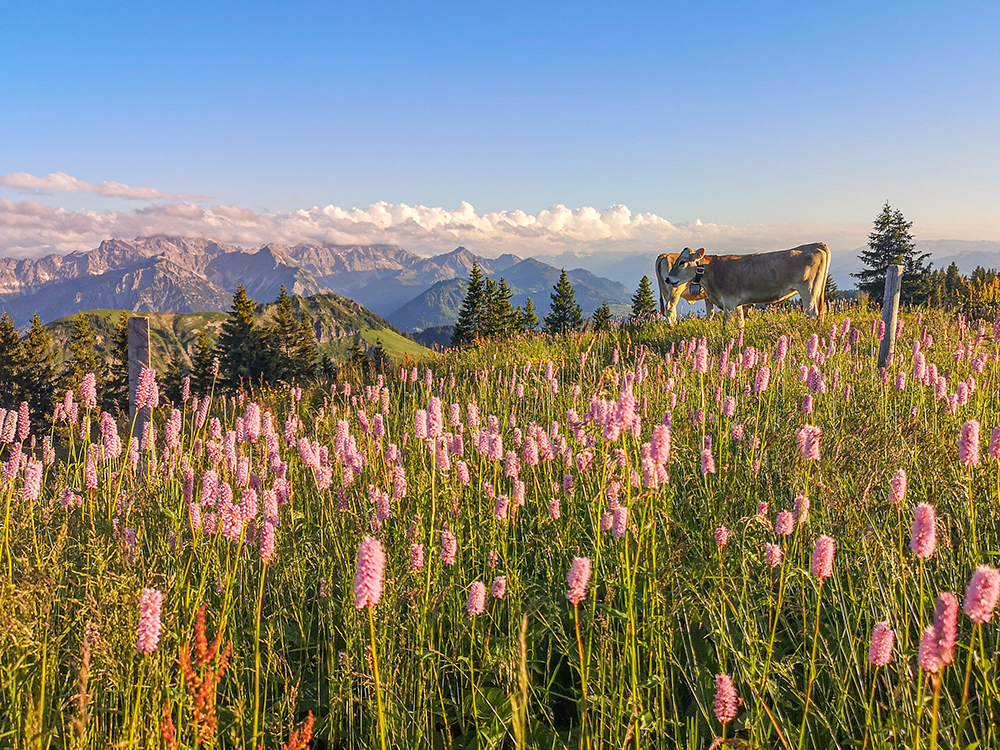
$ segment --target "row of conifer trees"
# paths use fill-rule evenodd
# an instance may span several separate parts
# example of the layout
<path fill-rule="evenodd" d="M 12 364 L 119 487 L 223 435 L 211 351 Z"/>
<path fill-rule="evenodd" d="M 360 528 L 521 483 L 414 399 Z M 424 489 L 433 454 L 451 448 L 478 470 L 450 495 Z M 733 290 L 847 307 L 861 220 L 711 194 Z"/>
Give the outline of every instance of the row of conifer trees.
<path fill-rule="evenodd" d="M 469 283 L 452 339 L 452 347 L 472 343 L 478 339 L 498 339 L 536 330 L 539 322 L 537 311 L 531 298 L 527 298 L 524 309 L 511 305 L 512 292 L 502 276 L 498 281 L 485 277 L 475 262 L 470 273 Z M 551 312 L 544 318 L 542 330 L 547 333 L 564 334 L 581 329 L 586 324 L 580 305 L 576 302 L 574 289 L 563 268 L 551 294 Z M 632 301 L 630 321 L 642 320 L 656 315 L 657 305 L 649 278 L 644 276 Z M 590 319 L 590 326 L 594 331 L 608 330 L 612 323 L 612 314 L 606 300 L 595 311 Z"/>

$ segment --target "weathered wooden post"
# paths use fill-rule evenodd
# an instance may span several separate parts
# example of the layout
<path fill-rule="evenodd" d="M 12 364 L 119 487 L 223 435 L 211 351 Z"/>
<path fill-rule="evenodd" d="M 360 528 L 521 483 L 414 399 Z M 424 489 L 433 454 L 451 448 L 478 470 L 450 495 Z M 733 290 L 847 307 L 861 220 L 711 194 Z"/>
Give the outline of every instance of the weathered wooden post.
<path fill-rule="evenodd" d="M 136 415 L 136 404 L 138 387 L 142 369 L 150 367 L 149 318 L 133 316 L 129 318 L 128 325 L 129 385 L 130 420 L 133 420 L 134 428 L 132 434 L 134 438 L 141 438 L 144 426 L 150 416 L 150 407 L 144 407 Z"/>
<path fill-rule="evenodd" d="M 902 274 L 902 265 L 889 265 L 886 270 L 886 277 L 883 304 L 883 320 L 885 331 L 881 341 L 877 364 L 880 369 L 886 367 L 890 356 L 894 353 Z"/>

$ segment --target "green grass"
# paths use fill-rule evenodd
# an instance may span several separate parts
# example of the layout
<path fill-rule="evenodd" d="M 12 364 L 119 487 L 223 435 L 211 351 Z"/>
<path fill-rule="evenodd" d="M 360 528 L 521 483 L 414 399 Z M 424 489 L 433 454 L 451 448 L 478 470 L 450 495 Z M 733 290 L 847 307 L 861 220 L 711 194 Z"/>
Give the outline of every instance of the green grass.
<path fill-rule="evenodd" d="M 960 611 L 954 664 L 933 679 L 917 665 L 918 642 L 940 592 L 952 591 L 961 603 L 975 566 L 999 564 L 1000 466 L 987 452 L 991 429 L 1000 424 L 1000 366 L 990 324 L 977 344 L 978 323 L 963 333 L 958 320 L 942 313 L 908 314 L 886 386 L 877 370 L 871 314 L 850 308 L 820 326 L 788 311 L 750 317 L 742 346 L 717 321 L 685 320 L 673 330 L 656 323 L 597 336 L 520 337 L 430 359 L 433 381 L 402 382 L 391 368 L 378 383 L 345 369 L 332 396 L 328 383 L 295 402 L 283 391 L 254 394 L 280 437 L 235 444 L 266 490 L 280 488 L 275 445 L 287 467 L 291 499 L 278 510 L 277 553 L 267 565 L 259 558 L 260 510 L 236 541 L 195 529 L 184 496 L 184 467 L 193 470 L 195 501 L 204 501 L 203 478 L 212 469 L 247 503 L 238 466 L 229 464 L 186 404 L 179 448 L 164 443 L 169 406 L 159 407 L 156 461 L 145 451 L 132 469 L 119 458 L 97 459 L 97 488 L 84 490 L 86 446 L 100 434 L 54 429 L 61 459 L 46 468 L 39 500 L 23 500 L 23 472 L 0 488 L 5 514 L 0 569 L 0 747 L 159 747 L 165 705 L 184 747 L 193 747 L 192 708 L 178 662 L 202 603 L 207 604 L 209 637 L 219 630 L 233 651 L 217 689 L 218 733 L 206 747 L 278 748 L 312 711 L 316 748 L 379 748 L 382 722 L 391 747 L 706 748 L 725 735 L 728 747 L 884 748 L 997 746 L 997 624 L 976 627 Z M 453 433 L 449 404 L 460 404 L 464 450 L 443 467 L 415 434 L 415 418 L 441 396 L 445 432 Z M 381 599 L 371 613 L 355 608 L 352 589 L 358 545 L 369 534 L 381 541 L 388 562 Z M 506 461 L 478 451 L 469 403 L 477 404 L 484 430 L 493 414 L 505 449 L 518 455 L 526 504 L 497 521 L 495 495 L 517 496 Z M 913 383 L 912 343 L 926 325 L 934 343 L 922 349 L 948 379 L 950 395 L 971 376 L 977 387 L 953 413 L 931 387 Z M 162 637 L 154 654 L 136 652 L 139 595 L 148 586 L 164 592 Z M 669 481 L 652 486 L 642 478 L 644 447 L 668 412 L 672 415 Z M 908 549 L 914 507 L 923 501 L 937 508 L 937 552 L 921 564 Z M 742 701 L 736 719 L 723 728 L 713 714 L 714 676 L 729 673 Z M 865 660 L 873 626 L 885 619 L 897 633 L 893 659 L 878 671 Z M 507 593 L 473 618 L 465 611 L 470 584 L 507 578 Z M 957 460 L 961 426 L 973 418 L 982 422 L 981 462 L 967 468 Z M 566 601 L 567 573 L 577 555 L 591 559 L 593 574 L 579 608 Z M 821 584 L 809 570 L 815 539 L 824 533 L 837 541 L 832 576 Z M 772 523 L 803 492 L 812 501 L 808 517 L 788 538 L 775 535 Z M 627 381 L 642 425 L 615 435 L 589 413 L 630 413 Z M 805 423 L 823 430 L 819 461 L 805 461 L 796 448 L 796 431 Z M 804 415 L 801 364 L 816 364 L 827 385 Z M 248 407 L 216 397 L 211 411 L 224 435 Z M 328 449 L 331 471 L 309 469 L 297 442 L 304 437 Z M 614 497 L 629 511 L 623 539 L 601 529 Z M 888 502 L 890 477 L 900 468 L 908 472 L 909 492 L 899 508 Z M 553 454 L 533 466 L 520 440 L 553 439 Z M 345 423 L 364 458 L 338 458 L 339 424 Z M 694 345 L 704 335 L 711 360 L 707 373 L 694 372 Z M 857 343 L 823 341 L 851 315 Z M 458 537 L 456 564 L 441 560 L 443 531 Z M 771 570 L 762 555 L 768 542 L 783 547 L 783 562 Z M 702 448 L 708 435 L 717 472 L 702 474 Z M 82 506 L 63 508 L 59 501 L 66 486 L 78 489 Z M 775 363 L 776 340 L 782 333 L 791 340 L 787 362 Z M 754 382 L 765 361 L 771 369 L 768 390 L 755 394 Z M 411 570 L 411 544 L 424 544 L 426 567 Z M 388 493 L 389 518 L 374 525 L 380 492 Z M 815 333 L 828 357 L 808 358 L 808 339 Z M 289 412 L 299 419 L 291 445 L 283 438 Z M 472 480 L 464 486 L 455 461 L 466 461 Z M 731 374 L 718 368 L 722 356 L 740 363 Z M 720 525 L 730 530 L 724 548 L 713 537 Z M 721 411 L 729 396 L 737 401 L 733 417 Z M 375 437 L 375 414 L 382 415 L 385 435 Z M 971 344 L 973 351 L 956 362 L 956 348 Z M 550 517 L 551 499 L 559 498 L 559 519 Z M 898 373 L 908 373 L 905 389 L 894 388 Z"/>

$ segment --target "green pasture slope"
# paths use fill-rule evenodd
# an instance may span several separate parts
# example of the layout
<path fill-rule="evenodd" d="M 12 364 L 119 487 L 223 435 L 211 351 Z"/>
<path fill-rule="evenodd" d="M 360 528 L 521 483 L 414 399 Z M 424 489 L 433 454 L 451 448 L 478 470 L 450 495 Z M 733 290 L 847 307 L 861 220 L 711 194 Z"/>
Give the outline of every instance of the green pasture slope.
<path fill-rule="evenodd" d="M 320 354 L 328 354 L 335 360 L 342 359 L 348 350 L 352 336 L 359 334 L 368 347 L 375 347 L 378 341 L 390 356 L 397 358 L 408 356 L 421 360 L 429 351 L 390 323 L 352 300 L 332 294 L 293 299 L 296 310 L 303 305 L 308 310 L 317 334 Z M 150 318 L 150 330 L 152 366 L 160 372 L 165 372 L 173 358 L 178 357 L 189 364 L 197 338 L 203 329 L 207 330 L 210 341 L 215 343 L 227 314 L 222 312 L 164 313 L 149 312 L 136 312 L 131 314 Z M 94 331 L 98 351 L 103 352 L 109 344 L 122 311 L 114 310 L 91 310 L 84 312 Z M 73 317 L 65 317 L 47 325 L 56 343 L 58 362 L 62 363 L 68 355 L 67 345 L 73 329 Z M 273 304 L 258 305 L 258 321 L 265 325 L 272 321 Z"/>

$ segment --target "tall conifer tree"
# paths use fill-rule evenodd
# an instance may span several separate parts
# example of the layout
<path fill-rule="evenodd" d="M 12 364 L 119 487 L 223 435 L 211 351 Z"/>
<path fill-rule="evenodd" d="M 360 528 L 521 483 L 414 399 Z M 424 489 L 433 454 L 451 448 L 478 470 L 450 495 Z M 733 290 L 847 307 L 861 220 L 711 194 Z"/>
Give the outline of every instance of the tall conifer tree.
<path fill-rule="evenodd" d="M 19 334 L 12 320 L 5 311 L 0 318 L 0 407 L 9 409 L 16 408 L 22 397 L 19 383 L 22 377 L 25 363 L 24 352 Z"/>
<path fill-rule="evenodd" d="M 54 393 L 56 385 L 57 371 L 51 334 L 43 325 L 36 313 L 31 320 L 31 327 L 22 341 L 24 365 L 20 383 L 23 398 L 28 401 L 34 413 L 40 416 L 50 417 L 52 413 Z"/>
<path fill-rule="evenodd" d="M 466 295 L 459 313 L 459 317 L 452 338 L 452 346 L 458 346 L 472 342 L 480 332 L 482 319 L 486 301 L 486 284 L 476 261 L 474 261 L 471 271 Z"/>
<path fill-rule="evenodd" d="M 579 330 L 583 323 L 582 310 L 575 300 L 575 293 L 564 269 L 562 269 L 559 280 L 555 286 L 551 298 L 551 310 L 549 315 L 545 317 L 544 331 L 551 333 L 563 334 L 573 331 Z"/>

